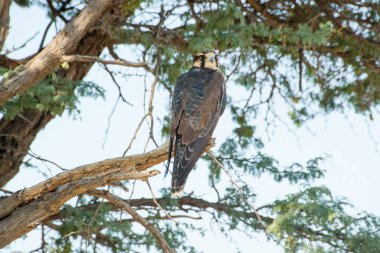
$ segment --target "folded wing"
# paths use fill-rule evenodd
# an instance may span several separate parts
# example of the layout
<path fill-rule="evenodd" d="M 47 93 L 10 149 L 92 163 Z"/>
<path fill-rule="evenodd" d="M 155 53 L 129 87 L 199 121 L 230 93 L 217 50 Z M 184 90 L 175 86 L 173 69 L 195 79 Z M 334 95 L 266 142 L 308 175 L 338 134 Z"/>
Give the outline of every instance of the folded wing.
<path fill-rule="evenodd" d="M 192 69 L 177 80 L 177 84 L 174 92 L 172 104 L 172 124 L 169 148 L 169 160 L 174 145 L 175 154 L 172 178 L 172 190 L 173 194 L 178 194 L 182 191 L 190 172 L 199 158 L 202 154 L 210 139 L 218 121 L 225 108 L 225 92 L 224 79 L 222 73 L 216 70 L 202 69 Z"/>

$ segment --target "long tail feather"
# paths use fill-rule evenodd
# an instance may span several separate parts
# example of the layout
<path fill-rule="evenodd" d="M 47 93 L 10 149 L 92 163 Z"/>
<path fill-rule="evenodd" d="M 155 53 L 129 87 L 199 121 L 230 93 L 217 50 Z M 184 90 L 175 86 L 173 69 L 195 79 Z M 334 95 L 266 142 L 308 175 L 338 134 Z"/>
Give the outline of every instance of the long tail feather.
<path fill-rule="evenodd" d="M 168 153 L 168 159 L 165 172 L 164 177 L 166 177 L 168 173 L 170 165 L 171 157 L 172 157 L 173 145 L 173 141 L 174 137 L 172 136 L 170 136 L 169 144 Z M 175 151 L 176 149 L 176 144 L 174 149 Z"/>

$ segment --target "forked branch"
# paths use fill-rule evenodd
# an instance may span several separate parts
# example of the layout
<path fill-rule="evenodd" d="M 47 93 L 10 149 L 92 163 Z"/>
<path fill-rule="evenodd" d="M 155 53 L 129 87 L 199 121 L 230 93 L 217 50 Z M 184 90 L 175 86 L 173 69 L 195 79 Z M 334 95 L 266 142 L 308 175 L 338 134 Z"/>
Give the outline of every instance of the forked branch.
<path fill-rule="evenodd" d="M 58 212 L 61 206 L 66 202 L 72 198 L 96 188 L 112 184 L 122 180 L 129 180 L 134 179 L 145 180 L 160 173 L 158 170 L 146 170 L 149 168 L 166 160 L 168 156 L 168 142 L 151 151 L 143 154 L 124 157 L 115 158 L 81 166 L 61 173 L 34 186 L 19 191 L 8 197 L 0 198 L 0 248 L 4 247 L 16 239 L 30 231 L 45 219 Z M 206 147 L 206 150 L 213 146 L 213 142 Z"/>
<path fill-rule="evenodd" d="M 158 229 L 141 216 L 125 201 L 123 199 L 116 196 L 107 191 L 91 190 L 90 194 L 107 200 L 114 205 L 119 208 L 127 212 L 132 216 L 133 220 L 139 223 L 154 236 L 163 252 L 166 253 L 175 253 L 175 252 L 169 245 L 163 236 Z"/>

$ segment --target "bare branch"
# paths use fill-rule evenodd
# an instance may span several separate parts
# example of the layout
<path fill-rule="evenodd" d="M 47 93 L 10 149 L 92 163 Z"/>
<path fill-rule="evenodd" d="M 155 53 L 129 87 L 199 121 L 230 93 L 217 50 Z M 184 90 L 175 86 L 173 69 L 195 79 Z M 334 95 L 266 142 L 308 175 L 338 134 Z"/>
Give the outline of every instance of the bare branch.
<path fill-rule="evenodd" d="M 174 221 L 174 220 L 165 209 L 163 209 L 161 205 L 157 202 L 155 195 L 151 186 L 148 179 L 147 181 L 146 179 L 146 182 L 151 193 L 152 197 L 152 198 L 154 202 L 161 211 L 165 213 L 166 216 L 170 219 Z"/>
<path fill-rule="evenodd" d="M 103 234 L 99 232 L 94 231 L 90 231 L 95 235 L 95 241 L 100 244 L 107 247 L 112 248 L 112 249 L 115 248 L 115 244 L 110 238 Z M 56 230 L 58 231 L 60 228 L 60 226 L 50 221 L 45 221 L 42 223 L 51 229 Z M 85 237 L 88 235 L 88 232 L 83 230 L 82 231 L 78 231 L 78 235 Z"/>
<path fill-rule="evenodd" d="M 108 68 L 106 64 L 102 65 L 104 66 L 104 70 L 110 75 L 111 79 L 116 86 L 117 86 L 119 94 L 119 98 L 121 98 L 123 102 L 131 106 L 134 106 L 129 102 L 127 101 L 122 92 L 122 88 L 121 87 L 117 81 L 115 77 L 113 72 Z M 117 106 L 117 103 L 116 104 Z M 116 109 L 116 106 L 115 107 Z"/>
<path fill-rule="evenodd" d="M 42 221 L 52 215 L 58 212 L 60 207 L 67 201 L 74 197 L 87 192 L 92 189 L 114 183 L 123 180 L 137 179 L 146 181 L 147 178 L 160 174 L 158 170 L 145 171 L 149 168 L 166 160 L 168 156 L 168 142 L 155 149 L 147 153 L 125 157 L 115 158 L 81 166 L 71 170 L 63 172 L 34 186 L 22 190 L 15 193 L 8 197 L 0 198 L 0 248 L 5 246 L 14 240 L 33 229 Z M 214 144 L 212 143 L 205 148 L 209 148 Z"/>
<path fill-rule="evenodd" d="M 59 17 L 66 23 L 68 23 L 68 20 L 63 16 L 61 12 L 62 10 L 62 8 L 58 10 L 56 9 L 55 8 L 52 2 L 52 0 L 47 0 L 48 5 L 54 17 L 58 16 Z M 65 6 L 65 2 L 64 5 L 62 6 Z"/>
<path fill-rule="evenodd" d="M 254 205 L 250 202 L 244 194 L 242 190 L 235 180 L 233 178 L 227 169 L 225 168 L 224 167 L 222 163 L 218 161 L 218 160 L 211 151 L 206 152 L 208 153 L 216 164 L 226 173 L 230 180 L 230 181 L 239 193 L 241 197 L 252 210 L 254 213 L 257 219 L 260 223 L 265 231 L 267 230 L 267 226 L 262 219 Z M 278 244 L 282 246 L 282 244 L 272 235 L 268 232 L 266 232 L 269 237 L 273 239 L 273 241 L 277 242 Z"/>
<path fill-rule="evenodd" d="M 121 92 L 116 100 L 115 104 L 112 110 L 107 119 L 107 127 L 106 127 L 104 140 L 102 146 L 102 148 L 104 148 L 107 140 L 108 138 L 108 133 L 111 126 L 111 121 L 113 114 L 114 116 L 114 112 L 115 112 L 118 105 L 119 101 L 122 96 L 121 94 Z"/>
<path fill-rule="evenodd" d="M 174 249 L 171 248 L 163 236 L 157 228 L 155 227 L 144 218 L 137 213 L 129 204 L 122 199 L 114 195 L 107 191 L 91 190 L 90 193 L 107 200 L 116 206 L 126 211 L 131 215 L 133 219 L 139 223 L 153 235 L 156 239 L 159 245 L 165 253 L 175 253 Z"/>
<path fill-rule="evenodd" d="M 144 121 L 148 115 L 149 114 L 145 114 L 141 120 L 140 121 L 138 125 L 130 142 L 129 143 L 128 147 L 127 148 L 123 153 L 123 156 L 125 156 L 127 152 L 131 149 L 133 143 L 137 136 L 137 134 L 139 131 Z"/>
<path fill-rule="evenodd" d="M 98 57 L 93 56 L 77 55 L 65 55 L 61 57 L 61 62 L 98 62 L 104 64 L 119 65 L 129 67 L 138 67 L 149 68 L 148 64 L 144 62 L 138 62 L 136 63 L 118 59 L 114 60 L 108 60 L 102 59 Z"/>
<path fill-rule="evenodd" d="M 8 194 L 13 194 L 13 192 L 5 189 L 0 188 L 0 191 L 5 193 Z"/>
<path fill-rule="evenodd" d="M 67 171 L 68 170 L 64 168 L 58 164 L 52 161 L 42 157 L 33 152 L 30 148 L 28 154 L 28 155 L 36 159 L 41 161 L 42 162 L 46 162 L 52 164 L 58 168 L 63 171 Z"/>

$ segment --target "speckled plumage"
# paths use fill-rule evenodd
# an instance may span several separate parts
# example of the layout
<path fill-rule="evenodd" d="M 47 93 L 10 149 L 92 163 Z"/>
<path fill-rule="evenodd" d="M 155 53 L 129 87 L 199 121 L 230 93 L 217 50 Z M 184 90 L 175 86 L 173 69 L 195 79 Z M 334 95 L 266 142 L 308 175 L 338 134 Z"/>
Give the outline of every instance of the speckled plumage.
<path fill-rule="evenodd" d="M 174 92 L 172 102 L 172 114 L 171 131 L 169 149 L 169 161 L 170 163 L 171 153 L 174 145 L 175 154 L 172 176 L 172 192 L 174 195 L 182 192 L 188 176 L 197 161 L 202 154 L 210 139 L 220 117 L 224 111 L 226 104 L 225 83 L 223 75 L 219 70 L 194 67 L 178 78 Z"/>

